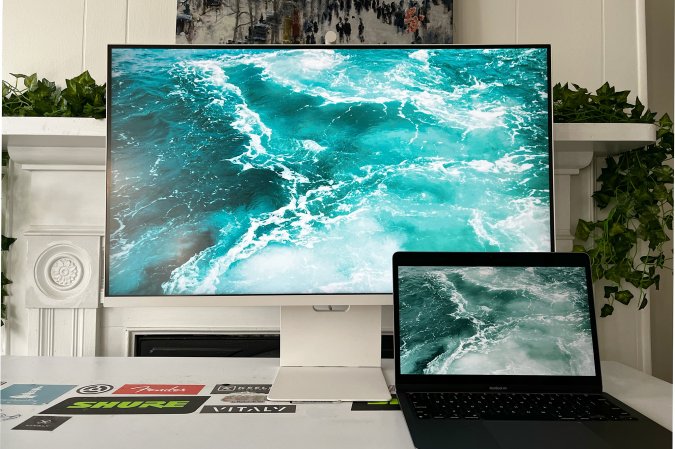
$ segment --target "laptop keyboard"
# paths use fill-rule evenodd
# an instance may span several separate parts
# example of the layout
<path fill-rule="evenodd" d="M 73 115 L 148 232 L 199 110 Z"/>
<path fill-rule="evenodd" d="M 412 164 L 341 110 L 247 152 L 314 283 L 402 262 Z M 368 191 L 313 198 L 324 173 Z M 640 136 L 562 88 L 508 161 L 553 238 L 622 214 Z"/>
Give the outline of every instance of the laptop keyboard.
<path fill-rule="evenodd" d="M 613 421 L 636 420 L 630 414 L 600 395 L 586 394 L 521 393 L 408 393 L 418 419 L 473 419 L 496 420 L 536 420 Z"/>

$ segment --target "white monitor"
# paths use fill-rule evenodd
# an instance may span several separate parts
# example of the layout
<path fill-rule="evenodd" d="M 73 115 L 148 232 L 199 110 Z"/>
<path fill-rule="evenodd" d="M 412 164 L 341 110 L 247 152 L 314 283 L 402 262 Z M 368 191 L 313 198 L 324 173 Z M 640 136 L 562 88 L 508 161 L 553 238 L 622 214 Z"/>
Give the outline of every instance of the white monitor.
<path fill-rule="evenodd" d="M 281 400 L 379 400 L 388 395 L 380 367 L 381 305 L 391 305 L 391 255 L 397 251 L 552 251 L 553 241 L 550 70 L 549 45 L 516 46 L 150 46 L 109 46 L 107 206 L 105 306 L 281 306 L 281 371 L 269 397 Z"/>

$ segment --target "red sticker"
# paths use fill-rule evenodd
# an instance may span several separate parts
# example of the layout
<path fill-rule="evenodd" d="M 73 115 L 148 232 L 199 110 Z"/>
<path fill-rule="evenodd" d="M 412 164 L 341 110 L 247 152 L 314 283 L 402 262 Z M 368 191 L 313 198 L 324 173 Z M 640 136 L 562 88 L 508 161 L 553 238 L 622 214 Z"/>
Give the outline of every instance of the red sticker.
<path fill-rule="evenodd" d="M 203 389 L 205 385 L 188 385 L 166 384 L 125 384 L 111 394 L 125 394 L 154 395 L 191 395 L 198 394 Z"/>

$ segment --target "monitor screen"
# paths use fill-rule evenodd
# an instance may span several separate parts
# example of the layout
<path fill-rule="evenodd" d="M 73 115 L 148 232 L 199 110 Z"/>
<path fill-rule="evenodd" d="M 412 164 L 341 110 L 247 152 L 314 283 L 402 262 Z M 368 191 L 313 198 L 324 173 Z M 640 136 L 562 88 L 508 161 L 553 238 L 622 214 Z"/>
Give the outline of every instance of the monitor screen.
<path fill-rule="evenodd" d="M 595 364 L 586 273 L 584 266 L 545 267 L 471 266 L 464 267 L 430 266 L 400 266 L 398 270 L 400 345 L 400 368 L 402 374 L 442 375 L 526 375 L 571 376 L 595 376 Z"/>
<path fill-rule="evenodd" d="M 553 248 L 550 77 L 549 46 L 472 47 L 466 46 L 365 47 L 197 46 L 109 46 L 106 297 L 142 296 L 379 294 L 391 293 L 391 257 L 395 251 L 549 251 Z"/>

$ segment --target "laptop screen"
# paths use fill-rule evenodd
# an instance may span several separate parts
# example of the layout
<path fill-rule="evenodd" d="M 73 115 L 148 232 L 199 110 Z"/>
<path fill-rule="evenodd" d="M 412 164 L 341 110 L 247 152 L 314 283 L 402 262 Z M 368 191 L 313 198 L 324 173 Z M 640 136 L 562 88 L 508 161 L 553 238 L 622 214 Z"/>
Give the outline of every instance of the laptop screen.
<path fill-rule="evenodd" d="M 415 266 L 397 266 L 400 373 L 416 375 L 468 375 L 595 376 L 596 372 L 586 270 L 581 266 Z"/>

